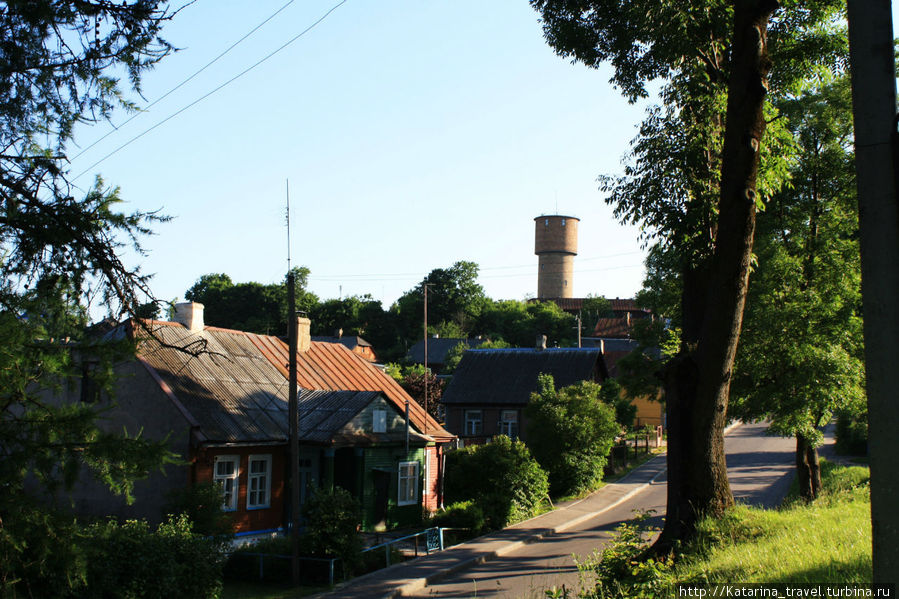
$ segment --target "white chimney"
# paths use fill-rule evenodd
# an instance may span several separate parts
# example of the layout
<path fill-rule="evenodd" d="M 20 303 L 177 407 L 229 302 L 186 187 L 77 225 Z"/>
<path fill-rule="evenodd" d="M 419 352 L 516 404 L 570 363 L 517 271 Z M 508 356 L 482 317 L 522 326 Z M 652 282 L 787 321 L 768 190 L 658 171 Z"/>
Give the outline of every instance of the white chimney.
<path fill-rule="evenodd" d="M 175 305 L 175 316 L 174 321 L 183 325 L 191 332 L 198 332 L 204 330 L 204 320 L 203 316 L 204 310 L 204 305 L 196 302 L 183 302 Z"/>
<path fill-rule="evenodd" d="M 547 347 L 547 336 L 543 334 L 538 334 L 536 338 L 536 350 L 545 350 Z"/>

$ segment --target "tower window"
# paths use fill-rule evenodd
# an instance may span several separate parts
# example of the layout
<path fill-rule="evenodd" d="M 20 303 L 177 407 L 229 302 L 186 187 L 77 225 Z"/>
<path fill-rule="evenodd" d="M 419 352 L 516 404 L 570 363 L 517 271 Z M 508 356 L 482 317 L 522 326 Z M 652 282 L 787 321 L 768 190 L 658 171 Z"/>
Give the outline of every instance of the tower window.
<path fill-rule="evenodd" d="M 564 227 L 566 224 L 566 219 L 563 218 L 561 221 L 561 225 Z"/>

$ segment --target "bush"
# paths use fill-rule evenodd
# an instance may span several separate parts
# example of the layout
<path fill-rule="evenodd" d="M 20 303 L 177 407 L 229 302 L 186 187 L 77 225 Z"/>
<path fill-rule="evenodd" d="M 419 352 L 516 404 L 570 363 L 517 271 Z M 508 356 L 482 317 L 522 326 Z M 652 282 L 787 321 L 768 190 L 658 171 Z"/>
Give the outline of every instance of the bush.
<path fill-rule="evenodd" d="M 86 590 L 72 594 L 74 597 L 109 598 L 154 598 L 167 599 L 171 597 L 204 599 L 218 597 L 221 589 L 222 554 L 220 545 L 192 531 L 191 523 L 185 515 L 170 518 L 153 532 L 146 521 L 129 520 L 122 524 L 111 520 L 89 526 L 84 532 L 83 543 L 87 559 Z"/>
<path fill-rule="evenodd" d="M 306 523 L 306 529 L 301 538 L 301 550 L 304 554 L 318 557 L 341 558 L 346 568 L 351 570 L 358 565 L 362 544 L 361 538 L 358 532 L 362 519 L 362 512 L 358 502 L 348 491 L 336 486 L 333 490 L 317 489 L 300 509 Z"/>
<path fill-rule="evenodd" d="M 174 490 L 169 496 L 169 501 L 165 508 L 166 514 L 173 515 L 185 514 L 193 524 L 193 531 L 203 536 L 218 537 L 230 536 L 233 532 L 233 526 L 229 515 L 222 510 L 223 498 L 221 486 L 213 482 L 191 484 L 183 489 Z"/>
<path fill-rule="evenodd" d="M 836 450 L 839 454 L 848 455 L 867 455 L 867 438 L 868 434 L 867 417 L 867 413 L 857 414 L 844 413 L 839 414 L 837 420 L 835 433 L 836 441 Z"/>
<path fill-rule="evenodd" d="M 442 511 L 434 515 L 431 521 L 431 526 L 447 528 L 462 528 L 470 530 L 475 537 L 486 529 L 486 521 L 484 511 L 472 501 L 455 502 L 449 505 Z"/>
<path fill-rule="evenodd" d="M 526 409 L 528 424 L 528 444 L 538 462 L 548 472 L 552 496 L 564 496 L 592 488 L 601 480 L 608 454 L 619 431 L 614 409 L 600 399 L 601 387 L 594 383 L 585 381 L 557 390 L 551 375 L 540 375 L 538 381 L 538 392 L 533 393 Z"/>
<path fill-rule="evenodd" d="M 457 450 L 447 454 L 446 469 L 446 497 L 449 502 L 474 501 L 483 511 L 489 529 L 501 528 L 512 522 L 523 520 L 535 513 L 548 492 L 547 476 L 522 442 L 500 436 L 494 438 L 491 443 Z"/>

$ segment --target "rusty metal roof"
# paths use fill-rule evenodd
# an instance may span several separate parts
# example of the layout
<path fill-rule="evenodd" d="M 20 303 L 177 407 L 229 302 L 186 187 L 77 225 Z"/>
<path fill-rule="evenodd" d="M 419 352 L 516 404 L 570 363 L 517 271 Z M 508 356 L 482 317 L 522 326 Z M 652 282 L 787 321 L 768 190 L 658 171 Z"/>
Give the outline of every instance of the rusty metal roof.
<path fill-rule="evenodd" d="M 339 390 L 378 391 L 400 411 L 404 411 L 408 400 L 410 413 L 410 422 L 414 428 L 439 442 L 454 439 L 455 435 L 448 432 L 432 417 L 425 412 L 424 408 L 408 395 L 396 381 L 378 368 L 340 344 L 311 341 L 309 351 L 297 353 L 298 368 L 297 379 L 298 388 L 316 390 Z M 282 373 L 284 377 L 288 376 L 287 367 L 289 348 L 283 340 L 273 336 L 245 333 Z"/>

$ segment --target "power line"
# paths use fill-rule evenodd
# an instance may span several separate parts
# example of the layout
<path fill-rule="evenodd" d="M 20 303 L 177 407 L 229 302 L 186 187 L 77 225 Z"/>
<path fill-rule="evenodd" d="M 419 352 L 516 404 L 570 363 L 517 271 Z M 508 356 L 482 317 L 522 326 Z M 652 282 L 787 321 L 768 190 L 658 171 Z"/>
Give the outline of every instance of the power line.
<path fill-rule="evenodd" d="M 198 70 L 182 81 L 163 95 L 152 102 L 140 111 L 130 117 L 118 126 L 112 125 L 113 129 L 89 145 L 71 159 L 75 160 L 87 152 L 109 136 L 116 132 L 136 118 L 186 84 L 215 63 L 280 13 L 296 0 L 289 0 L 288 2 L 217 56 Z"/>
<path fill-rule="evenodd" d="M 348 0 L 341 0 L 316 21 L 287 42 L 249 67 L 204 95 L 132 138 L 106 155 L 78 174 L 72 180 L 76 180 L 97 166 L 135 141 L 219 91 L 274 56 L 305 35 L 323 21 Z"/>

